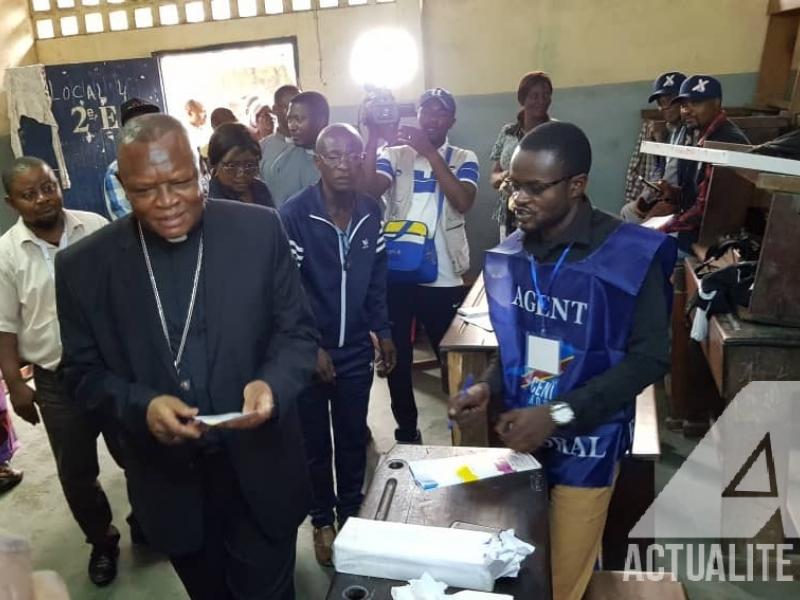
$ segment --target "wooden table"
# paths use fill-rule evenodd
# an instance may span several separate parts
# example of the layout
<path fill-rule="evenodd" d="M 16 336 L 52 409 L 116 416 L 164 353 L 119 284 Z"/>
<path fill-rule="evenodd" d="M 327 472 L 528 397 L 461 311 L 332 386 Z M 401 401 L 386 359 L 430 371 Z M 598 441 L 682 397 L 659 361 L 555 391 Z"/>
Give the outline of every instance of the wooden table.
<path fill-rule="evenodd" d="M 444 527 L 459 523 L 501 529 L 513 528 L 517 537 L 535 546 L 535 552 L 524 560 L 518 577 L 498 580 L 494 591 L 511 595 L 520 600 L 546 600 L 551 598 L 546 483 L 541 470 L 513 474 L 472 483 L 425 491 L 414 484 L 407 461 L 486 452 L 486 448 L 446 447 L 396 445 L 379 463 L 358 516 L 365 518 Z M 360 596 L 363 600 L 390 600 L 390 588 L 406 583 L 375 578 L 336 573 L 327 596 L 328 600 L 349 600 L 347 590 L 354 585 L 367 591 Z"/>
<path fill-rule="evenodd" d="M 700 344 L 718 392 L 725 401 L 731 401 L 739 391 L 751 381 L 800 380 L 800 328 L 769 325 L 743 320 L 733 313 L 712 316 L 709 320 L 707 339 Z M 686 258 L 685 269 L 687 294 L 690 298 L 698 289 L 699 279 L 694 270 L 698 263 L 697 258 Z"/>
<path fill-rule="evenodd" d="M 603 569 L 623 569 L 628 545 L 628 533 L 655 498 L 655 461 L 660 460 L 660 441 L 654 388 L 650 386 L 637 396 L 633 445 L 630 455 L 623 459 L 614 494 L 610 505 L 603 546 Z M 484 371 L 497 347 L 495 334 L 467 322 L 457 314 L 440 344 L 440 352 L 446 356 L 447 374 L 447 389 L 452 393 L 461 388 L 468 375 L 479 377 Z M 453 446 L 499 446 L 500 442 L 491 426 L 495 415 L 502 410 L 501 398 L 493 398 L 486 419 L 475 419 L 468 429 L 453 425 Z M 487 306 L 482 276 L 475 281 L 462 306 L 471 308 Z M 652 540 L 636 540 L 642 549 Z"/>

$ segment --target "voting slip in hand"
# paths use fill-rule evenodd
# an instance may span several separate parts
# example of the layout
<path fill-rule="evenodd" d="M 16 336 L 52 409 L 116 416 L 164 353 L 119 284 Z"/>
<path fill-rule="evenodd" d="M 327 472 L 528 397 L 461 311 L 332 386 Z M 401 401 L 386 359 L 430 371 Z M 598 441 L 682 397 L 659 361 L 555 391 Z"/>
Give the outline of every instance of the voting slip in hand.
<path fill-rule="evenodd" d="M 198 421 L 210 427 L 214 427 L 219 425 L 236 421 L 245 417 L 242 412 L 231 412 L 217 415 L 199 415 L 194 417 L 194 420 Z"/>

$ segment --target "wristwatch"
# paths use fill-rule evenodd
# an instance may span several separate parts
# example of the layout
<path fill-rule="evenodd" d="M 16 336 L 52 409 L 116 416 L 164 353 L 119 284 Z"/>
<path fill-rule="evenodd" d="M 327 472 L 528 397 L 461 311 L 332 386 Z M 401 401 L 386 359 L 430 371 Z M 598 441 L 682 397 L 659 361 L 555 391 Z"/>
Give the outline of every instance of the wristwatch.
<path fill-rule="evenodd" d="M 573 421 L 575 417 L 575 414 L 572 408 L 566 402 L 554 402 L 549 405 L 550 413 L 551 418 L 557 426 L 563 426 L 567 425 Z"/>

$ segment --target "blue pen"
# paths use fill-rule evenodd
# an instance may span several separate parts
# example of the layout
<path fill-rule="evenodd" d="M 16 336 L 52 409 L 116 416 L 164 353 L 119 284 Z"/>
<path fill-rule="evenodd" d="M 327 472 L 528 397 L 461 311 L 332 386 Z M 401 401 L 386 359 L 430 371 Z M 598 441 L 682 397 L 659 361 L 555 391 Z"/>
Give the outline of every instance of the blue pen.
<path fill-rule="evenodd" d="M 466 377 L 461 390 L 459 393 L 459 396 L 466 394 L 468 389 L 473 386 L 475 382 L 474 377 L 470 372 Z M 453 423 L 452 419 L 448 418 L 448 428 L 451 432 L 453 428 Z"/>

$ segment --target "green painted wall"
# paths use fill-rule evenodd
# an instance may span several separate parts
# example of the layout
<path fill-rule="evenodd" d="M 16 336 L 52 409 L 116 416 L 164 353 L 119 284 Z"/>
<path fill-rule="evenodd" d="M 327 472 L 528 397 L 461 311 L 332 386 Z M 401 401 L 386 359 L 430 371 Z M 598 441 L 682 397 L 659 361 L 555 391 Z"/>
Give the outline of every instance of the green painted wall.
<path fill-rule="evenodd" d="M 645 106 L 651 83 L 644 81 L 630 83 L 560 89 L 555 91 L 551 113 L 556 118 L 576 123 L 584 129 L 592 142 L 594 158 L 589 190 L 593 203 L 600 208 L 615 213 L 621 207 L 625 173 L 639 125 L 639 110 Z M 490 219 L 496 204 L 496 194 L 487 183 L 492 164 L 487 158 L 501 126 L 512 120 L 517 110 L 515 97 L 511 93 L 458 97 L 457 122 L 450 137 L 452 143 L 475 151 L 479 157 L 482 181 L 476 206 L 468 215 L 467 226 L 472 252 L 472 270 L 478 270 L 482 263 L 482 252 L 496 244 L 498 237 L 496 223 Z M 746 105 L 753 97 L 756 81 L 756 74 L 721 76 L 727 105 Z M 355 106 L 332 107 L 331 121 L 355 122 L 357 110 Z M 8 135 L 0 138 L 0 169 L 12 159 Z M 4 202 L 0 211 L 0 231 L 5 231 L 16 219 Z"/>
<path fill-rule="evenodd" d="M 550 114 L 555 118 L 576 123 L 586 132 L 592 144 L 593 154 L 593 165 L 590 177 L 589 194 L 592 201 L 598 208 L 614 213 L 618 212 L 623 200 L 625 174 L 640 125 L 640 110 L 645 107 L 651 86 L 650 80 L 630 83 L 555 89 Z M 473 272 L 481 268 L 483 252 L 498 242 L 498 226 L 491 218 L 495 209 L 497 196 L 488 183 L 492 165 L 488 157 L 501 126 L 513 120 L 518 108 L 514 93 L 457 97 L 457 122 L 449 137 L 452 144 L 475 150 L 481 164 L 481 184 L 476 205 L 468 215 L 467 227 L 471 248 Z M 721 76 L 726 104 L 740 106 L 748 104 L 753 99 L 757 75 L 752 73 Z M 356 122 L 356 107 L 332 107 L 332 121 Z"/>

